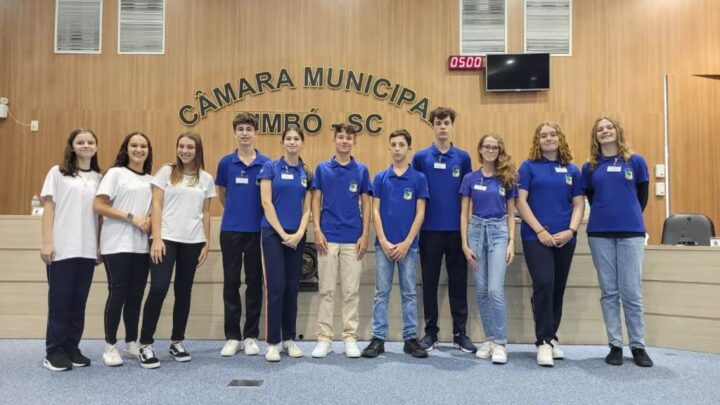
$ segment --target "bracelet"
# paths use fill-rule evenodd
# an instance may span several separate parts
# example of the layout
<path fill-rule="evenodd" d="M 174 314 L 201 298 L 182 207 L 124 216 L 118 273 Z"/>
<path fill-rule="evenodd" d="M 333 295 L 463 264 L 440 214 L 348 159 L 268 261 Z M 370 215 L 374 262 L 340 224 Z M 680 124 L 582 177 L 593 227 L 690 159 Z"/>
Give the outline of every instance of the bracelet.
<path fill-rule="evenodd" d="M 535 231 L 536 235 L 542 234 L 540 233 L 547 231 L 549 232 L 547 226 L 543 226 L 541 230 L 536 232 Z"/>
<path fill-rule="evenodd" d="M 570 230 L 572 232 L 573 236 L 577 236 L 577 230 L 572 228 L 573 227 L 569 227 L 568 230 Z"/>

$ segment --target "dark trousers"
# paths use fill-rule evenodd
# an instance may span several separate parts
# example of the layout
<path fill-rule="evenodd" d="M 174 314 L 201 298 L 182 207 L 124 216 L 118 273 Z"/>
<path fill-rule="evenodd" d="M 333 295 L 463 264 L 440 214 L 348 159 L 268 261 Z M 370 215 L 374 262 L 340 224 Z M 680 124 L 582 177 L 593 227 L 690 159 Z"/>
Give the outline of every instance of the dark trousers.
<path fill-rule="evenodd" d="M 149 292 L 144 305 L 140 343 L 145 345 L 154 343 L 154 336 L 164 300 L 168 292 L 174 267 L 175 267 L 174 292 L 175 298 L 173 310 L 173 326 L 170 340 L 177 341 L 183 341 L 190 309 L 192 287 L 200 253 L 205 243 L 189 244 L 163 240 L 166 248 L 166 253 L 159 264 L 150 264 L 151 284 Z"/>
<path fill-rule="evenodd" d="M 224 315 L 224 330 L 226 339 L 242 340 L 243 336 L 257 339 L 259 335 L 259 325 L 263 295 L 263 283 L 262 260 L 260 244 L 260 233 L 238 232 L 221 232 L 220 239 L 222 254 L 224 280 L 223 285 Z M 245 272 L 245 282 L 246 286 L 245 295 L 246 316 L 243 333 L 241 333 L 240 324 L 242 312 L 242 307 L 239 289 L 241 284 L 241 270 L 244 264 Z"/>
<path fill-rule="evenodd" d="M 45 267 L 48 280 L 48 314 L 46 338 L 46 352 L 49 354 L 60 350 L 71 351 L 77 350 L 84 330 L 85 310 L 94 272 L 95 259 L 81 258 L 70 258 L 65 260 L 55 261 Z"/>
<path fill-rule="evenodd" d="M 543 246 L 539 241 L 523 241 L 523 247 L 524 255 L 533 284 L 533 292 L 531 300 L 535 323 L 536 346 L 545 342 L 549 343 L 552 339 L 558 340 L 557 335 L 561 320 L 564 293 L 576 244 L 567 244 L 559 248 Z"/>
<path fill-rule="evenodd" d="M 266 316 L 266 339 L 269 344 L 277 344 L 284 340 L 295 339 L 296 332 L 297 302 L 299 287 L 299 281 L 302 268 L 305 245 L 305 237 L 303 237 L 295 250 L 282 244 L 282 240 L 273 228 L 262 228 L 262 248 L 265 283 L 267 293 Z M 296 231 L 285 231 L 291 233 Z"/>
<path fill-rule="evenodd" d="M 108 283 L 109 294 L 106 302 L 104 319 L 105 339 L 107 343 L 112 344 L 117 342 L 117 331 L 119 326 L 121 314 L 123 318 L 125 327 L 125 342 L 135 342 L 138 338 L 138 326 L 142 301 L 149 272 L 150 258 L 148 253 L 117 253 L 103 256 Z"/>
<path fill-rule="evenodd" d="M 437 294 L 443 255 L 445 256 L 445 262 L 448 275 L 448 288 L 449 300 L 453 324 L 453 335 L 465 334 L 468 314 L 467 297 L 467 262 L 462 250 L 460 232 L 449 232 L 421 231 L 419 240 L 420 260 L 422 273 L 424 314 L 425 322 L 425 334 L 437 337 L 439 329 L 437 325 L 438 317 L 438 305 Z"/>

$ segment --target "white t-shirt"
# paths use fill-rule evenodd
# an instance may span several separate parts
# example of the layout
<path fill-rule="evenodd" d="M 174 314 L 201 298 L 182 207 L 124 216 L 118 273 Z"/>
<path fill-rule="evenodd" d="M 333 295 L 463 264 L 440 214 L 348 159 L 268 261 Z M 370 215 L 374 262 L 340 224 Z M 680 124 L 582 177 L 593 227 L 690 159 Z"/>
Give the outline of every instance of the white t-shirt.
<path fill-rule="evenodd" d="M 46 177 L 41 193 L 42 198 L 50 196 L 55 204 L 53 223 L 53 239 L 55 251 L 54 262 L 70 258 L 97 258 L 97 237 L 98 217 L 93 210 L 93 202 L 102 174 L 92 171 L 79 171 L 77 176 L 64 176 L 57 165 L 51 168 Z"/>
<path fill-rule="evenodd" d="M 164 196 L 161 229 L 161 238 L 167 240 L 183 243 L 197 243 L 206 242 L 203 224 L 203 205 L 206 199 L 217 196 L 212 176 L 203 169 L 200 173 L 200 178 L 197 184 L 191 186 L 194 176 L 184 176 L 182 181 L 174 185 L 170 185 L 171 166 L 164 166 L 155 175 L 151 183 L 164 191 Z"/>
<path fill-rule="evenodd" d="M 109 196 L 111 206 L 121 211 L 131 213 L 136 216 L 148 216 L 152 197 L 151 184 L 152 176 L 148 174 L 143 175 L 132 171 L 125 167 L 112 167 L 103 177 L 96 194 Z M 129 253 L 149 253 L 148 235 L 136 226 L 125 220 L 119 220 L 106 217 L 101 228 L 100 248 L 102 254 Z"/>

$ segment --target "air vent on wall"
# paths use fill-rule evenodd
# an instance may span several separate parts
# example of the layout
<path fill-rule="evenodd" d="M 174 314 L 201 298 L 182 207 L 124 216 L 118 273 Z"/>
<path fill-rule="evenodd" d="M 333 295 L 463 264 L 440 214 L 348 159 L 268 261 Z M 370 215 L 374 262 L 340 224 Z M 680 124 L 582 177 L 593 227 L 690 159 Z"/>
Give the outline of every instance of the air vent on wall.
<path fill-rule="evenodd" d="M 55 29 L 55 53 L 89 53 L 96 54 L 101 53 L 102 13 L 102 0 L 56 0 Z"/>
<path fill-rule="evenodd" d="M 461 14 L 460 18 L 461 24 L 461 54 L 473 54 L 506 53 L 506 13 L 505 0 L 460 0 Z"/>
<path fill-rule="evenodd" d="M 572 47 L 572 0 L 525 0 L 525 53 L 549 53 L 553 55 L 571 55 Z"/>
<path fill-rule="evenodd" d="M 165 0 L 119 0 L 118 48 L 118 53 L 125 54 L 164 54 L 165 49 Z"/>

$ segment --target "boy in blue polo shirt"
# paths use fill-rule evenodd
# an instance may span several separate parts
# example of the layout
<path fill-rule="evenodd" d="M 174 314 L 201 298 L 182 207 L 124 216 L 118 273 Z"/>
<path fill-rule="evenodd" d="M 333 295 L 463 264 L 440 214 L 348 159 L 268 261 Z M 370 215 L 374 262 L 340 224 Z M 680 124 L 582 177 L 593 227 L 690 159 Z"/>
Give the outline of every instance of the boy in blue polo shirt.
<path fill-rule="evenodd" d="M 335 290 L 339 277 L 343 298 L 342 304 L 343 336 L 346 356 L 352 358 L 360 357 L 361 353 L 357 345 L 359 317 L 358 313 L 360 276 L 362 271 L 362 260 L 368 244 L 370 209 L 370 185 L 368 168 L 354 159 L 351 154 L 352 149 L 356 142 L 356 130 L 352 125 L 342 124 L 334 128 L 335 154 L 331 160 L 320 163 L 317 167 L 313 184 L 312 210 L 315 246 L 319 254 L 319 299 L 317 345 L 311 354 L 313 358 L 323 358 L 331 351 L 331 343 L 334 337 L 334 300 Z"/>
<path fill-rule="evenodd" d="M 417 339 L 417 304 L 415 282 L 418 254 L 418 244 L 417 235 L 424 218 L 426 200 L 430 198 L 425 176 L 408 164 L 407 160 L 412 140 L 411 136 L 404 128 L 390 133 L 389 140 L 393 163 L 389 168 L 376 174 L 373 184 L 373 218 L 377 238 L 375 244 L 376 270 L 376 290 L 374 299 L 372 325 L 372 340 L 362 353 L 363 357 L 373 358 L 384 352 L 384 342 L 387 338 L 388 324 L 388 303 L 391 292 L 395 263 L 398 267 L 403 319 L 404 352 L 418 358 L 427 358 L 427 352 L 421 348 Z"/>
<path fill-rule="evenodd" d="M 440 107 L 431 112 L 429 118 L 436 139 L 428 148 L 421 150 L 413 156 L 412 166 L 426 176 L 431 197 L 427 207 L 425 220 L 422 226 L 419 240 L 423 290 L 423 302 L 425 322 L 425 335 L 420 342 L 422 348 L 431 351 L 438 342 L 438 311 L 437 292 L 443 257 L 447 268 L 449 301 L 453 323 L 453 343 L 464 352 L 472 353 L 476 352 L 476 347 L 466 335 L 466 326 L 468 314 L 467 295 L 467 261 L 463 252 L 460 231 L 460 214 L 461 200 L 459 192 L 463 177 L 472 171 L 470 154 L 454 146 L 451 141 L 456 112 L 450 108 Z"/>
<path fill-rule="evenodd" d="M 232 122 L 237 149 L 219 160 L 215 183 L 224 209 L 221 226 L 220 241 L 222 254 L 224 278 L 223 289 L 224 311 L 224 331 L 227 340 L 221 352 L 221 356 L 232 356 L 244 346 L 245 355 L 256 355 L 259 351 L 257 340 L 259 333 L 259 323 L 263 298 L 263 278 L 260 243 L 260 223 L 263 213 L 260 198 L 259 182 L 256 177 L 263 166 L 270 159 L 254 148 L 258 125 L 257 117 L 246 113 L 241 113 L 236 116 Z M 239 292 L 241 275 L 243 264 L 245 269 L 246 294 L 245 298 L 246 316 L 243 333 L 240 329 L 242 306 Z"/>

